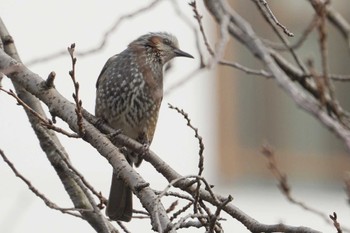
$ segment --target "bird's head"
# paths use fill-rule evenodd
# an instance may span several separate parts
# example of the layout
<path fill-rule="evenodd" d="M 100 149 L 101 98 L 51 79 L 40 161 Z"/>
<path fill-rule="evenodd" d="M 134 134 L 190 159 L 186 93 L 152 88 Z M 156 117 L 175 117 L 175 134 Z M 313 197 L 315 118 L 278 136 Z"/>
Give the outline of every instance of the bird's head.
<path fill-rule="evenodd" d="M 162 64 L 163 65 L 175 57 L 186 57 L 193 58 L 193 56 L 179 49 L 179 47 L 178 42 L 176 37 L 168 33 L 162 32 L 158 32 L 156 33 L 149 33 L 142 36 L 141 36 L 130 44 L 129 47 L 136 46 L 143 46 L 148 50 L 155 54 L 159 60 Z"/>

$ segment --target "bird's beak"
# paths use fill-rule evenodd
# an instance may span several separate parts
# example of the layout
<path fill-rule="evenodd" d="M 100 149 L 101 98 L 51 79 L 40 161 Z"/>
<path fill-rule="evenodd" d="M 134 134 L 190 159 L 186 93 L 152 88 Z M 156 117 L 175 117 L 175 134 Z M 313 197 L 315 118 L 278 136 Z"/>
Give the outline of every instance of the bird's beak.
<path fill-rule="evenodd" d="M 174 52 L 176 56 L 186 57 L 191 58 L 195 58 L 193 56 L 179 49 L 176 48 L 172 51 Z"/>

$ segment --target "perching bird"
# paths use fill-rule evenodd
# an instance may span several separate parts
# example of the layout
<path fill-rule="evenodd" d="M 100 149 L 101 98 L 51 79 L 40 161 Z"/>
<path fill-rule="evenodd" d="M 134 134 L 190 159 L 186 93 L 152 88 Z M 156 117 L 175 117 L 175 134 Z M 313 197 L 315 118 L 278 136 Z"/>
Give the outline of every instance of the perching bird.
<path fill-rule="evenodd" d="M 175 57 L 179 56 L 193 58 L 193 56 L 179 49 L 177 39 L 173 35 L 163 32 L 146 34 L 131 42 L 125 50 L 119 54 L 113 56 L 107 61 L 98 78 L 96 86 L 96 98 L 95 115 L 99 118 L 103 120 L 112 127 L 119 130 L 124 134 L 134 139 L 143 144 L 150 144 L 152 141 L 158 117 L 158 114 L 163 95 L 163 68 L 166 63 Z M 107 216 L 113 220 L 130 221 L 132 216 L 132 194 L 131 190 L 117 174 L 113 172 L 112 182 L 106 212 Z M 127 153 L 125 156 L 130 164 L 140 165 L 142 159 L 132 153 Z"/>

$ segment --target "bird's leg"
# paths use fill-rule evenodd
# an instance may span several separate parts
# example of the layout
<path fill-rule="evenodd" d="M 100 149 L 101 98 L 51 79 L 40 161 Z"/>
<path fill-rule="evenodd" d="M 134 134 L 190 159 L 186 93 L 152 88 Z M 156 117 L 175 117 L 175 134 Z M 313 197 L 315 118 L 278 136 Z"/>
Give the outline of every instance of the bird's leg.
<path fill-rule="evenodd" d="M 150 146 L 150 142 L 145 143 L 143 144 L 139 154 L 138 153 L 139 158 L 143 160 L 144 155 L 149 151 Z"/>
<path fill-rule="evenodd" d="M 115 129 L 117 130 L 113 130 L 115 131 L 111 133 L 106 136 L 114 143 L 115 139 L 114 141 L 115 137 L 116 137 L 120 134 L 122 133 L 122 129 Z"/>
<path fill-rule="evenodd" d="M 107 123 L 106 120 L 105 120 L 101 118 L 97 118 L 97 120 L 94 125 L 97 129 L 100 129 L 102 125 Z"/>
<path fill-rule="evenodd" d="M 148 151 L 150 147 L 150 143 L 148 142 L 146 143 L 144 143 L 143 146 L 142 152 L 147 152 Z"/>
<path fill-rule="evenodd" d="M 119 148 L 121 153 L 127 158 L 129 157 L 125 156 L 125 155 L 129 154 L 129 150 L 124 146 L 120 147 Z M 129 159 L 128 162 L 130 163 Z"/>

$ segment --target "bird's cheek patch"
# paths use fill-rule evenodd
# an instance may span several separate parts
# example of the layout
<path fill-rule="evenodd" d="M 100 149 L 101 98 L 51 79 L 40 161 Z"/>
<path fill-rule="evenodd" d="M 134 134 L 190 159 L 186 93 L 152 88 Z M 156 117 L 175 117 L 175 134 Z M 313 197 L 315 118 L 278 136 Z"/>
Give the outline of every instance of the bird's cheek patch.
<path fill-rule="evenodd" d="M 162 49 L 162 39 L 160 37 L 156 36 L 152 36 L 150 39 L 150 44 L 159 51 L 163 50 Z"/>
<path fill-rule="evenodd" d="M 160 38 L 157 36 L 152 36 L 150 39 L 151 44 L 153 44 L 155 46 L 159 45 L 160 43 L 161 45 L 161 38 Z"/>

